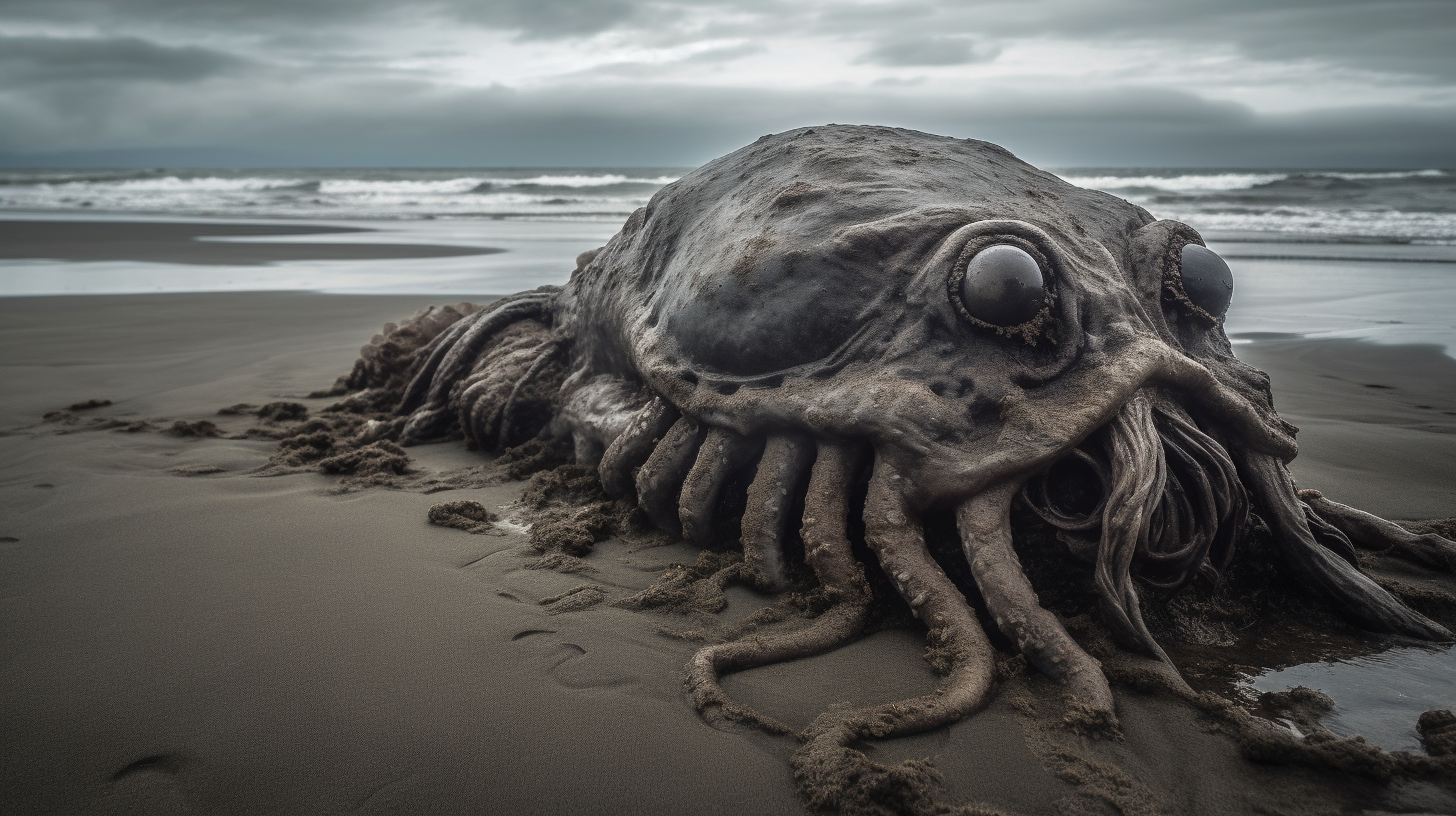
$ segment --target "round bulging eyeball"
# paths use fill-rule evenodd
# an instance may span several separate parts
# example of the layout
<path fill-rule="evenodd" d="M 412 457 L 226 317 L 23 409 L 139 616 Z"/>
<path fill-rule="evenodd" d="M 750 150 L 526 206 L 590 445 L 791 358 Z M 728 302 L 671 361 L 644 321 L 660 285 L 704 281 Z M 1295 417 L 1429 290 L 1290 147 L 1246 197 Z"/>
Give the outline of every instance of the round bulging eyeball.
<path fill-rule="evenodd" d="M 1217 254 L 1202 246 L 1190 243 L 1183 246 L 1181 253 L 1181 276 L 1184 290 L 1190 301 L 1213 317 L 1220 318 L 1227 313 L 1233 293 L 1233 276 L 1228 264 Z"/>
<path fill-rule="evenodd" d="M 1045 300 L 1043 273 L 1037 260 L 1021 248 L 1007 244 L 997 244 L 983 249 L 970 259 L 959 287 L 962 304 L 969 315 L 994 326 L 1007 327 L 1018 326 L 1031 320 L 1042 310 Z"/>

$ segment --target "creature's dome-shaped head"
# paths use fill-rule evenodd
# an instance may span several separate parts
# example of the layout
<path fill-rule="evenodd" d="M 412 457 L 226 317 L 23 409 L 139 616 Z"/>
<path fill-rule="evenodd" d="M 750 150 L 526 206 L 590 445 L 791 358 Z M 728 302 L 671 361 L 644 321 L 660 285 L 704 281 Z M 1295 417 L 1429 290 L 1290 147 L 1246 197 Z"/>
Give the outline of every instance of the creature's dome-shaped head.
<path fill-rule="evenodd" d="M 1145 210 L 1113 196 L 1071 185 L 990 144 L 888 128 L 828 126 L 774 135 L 707 165 L 661 191 L 575 282 L 575 296 L 612 304 L 616 347 L 658 391 L 686 410 L 736 428 L 784 423 L 821 433 L 863 436 L 905 449 L 905 467 L 941 473 L 935 492 L 960 493 L 1009 468 L 1041 465 L 1100 425 L 1150 379 L 1185 379 L 1177 388 L 1200 388 L 1273 447 L 1293 450 L 1286 429 L 1273 414 L 1262 377 L 1234 359 L 1220 325 L 1233 288 L 1228 267 L 1185 225 L 1156 221 Z"/>

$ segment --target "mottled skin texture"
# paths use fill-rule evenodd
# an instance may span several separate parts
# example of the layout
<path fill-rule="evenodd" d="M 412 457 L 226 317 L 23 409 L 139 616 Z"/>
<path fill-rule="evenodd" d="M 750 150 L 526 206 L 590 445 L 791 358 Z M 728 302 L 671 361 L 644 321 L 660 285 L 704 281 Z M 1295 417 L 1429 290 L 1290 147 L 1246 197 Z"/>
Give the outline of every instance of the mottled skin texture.
<path fill-rule="evenodd" d="M 1141 618 L 1137 578 L 1173 589 L 1197 575 L 1216 576 L 1240 553 L 1254 513 L 1270 527 L 1290 579 L 1305 584 L 1360 627 L 1433 641 L 1451 640 L 1448 631 L 1401 604 L 1355 568 L 1350 536 L 1363 546 L 1389 546 L 1400 529 L 1331 502 L 1301 502 L 1284 467 L 1295 454 L 1294 429 L 1274 413 L 1267 376 L 1234 358 L 1208 279 L 1182 287 L 1184 246 L 1203 244 L 1196 231 L 1107 194 L 1074 187 L 990 144 L 880 127 L 825 126 L 768 136 L 665 187 L 601 250 L 583 255 L 568 285 L 518 295 L 458 322 L 420 353 L 394 431 L 405 444 L 459 431 L 478 446 L 500 448 L 538 437 L 568 442 L 579 463 L 597 466 L 607 492 L 636 502 L 655 525 L 702 542 L 738 520 L 744 559 L 711 579 L 780 591 L 808 572 L 827 609 L 798 631 L 750 637 L 702 649 L 689 666 L 689 693 L 705 716 L 748 720 L 774 731 L 783 726 L 733 703 L 717 684 L 720 673 L 823 651 L 859 636 L 873 595 L 851 541 L 863 541 L 909 608 L 926 626 L 932 664 L 945 678 L 935 693 L 896 704 L 823 717 L 805 733 L 794 771 L 812 804 L 821 790 L 889 775 L 849 747 L 857 740 L 913 733 L 951 722 L 982 707 L 993 690 L 994 651 L 963 591 L 974 589 L 1002 634 L 1040 671 L 1060 681 L 1088 726 L 1116 729 L 1115 702 L 1099 665 L 1040 604 L 1012 546 L 1012 507 L 1024 501 L 1067 534 L 1068 556 L 1094 561 L 1101 620 L 1124 646 L 1170 665 Z M 970 259 L 986 247 L 1010 245 L 1032 257 L 1044 276 L 1036 317 L 1015 327 L 978 320 L 959 287 Z M 957 587 L 926 545 L 921 520 L 929 512 L 953 512 L 974 587 Z M 720 496 L 734 479 L 748 484 L 740 518 L 722 519 Z M 1420 543 L 1440 563 L 1456 546 L 1441 538 Z M 1087 506 L 1052 504 L 1058 495 L 1091 495 Z"/>
<path fill-rule="evenodd" d="M 1162 307 L 1163 252 L 1171 235 L 1197 235 L 1114 196 L 1078 188 L 1018 160 L 994 145 L 882 128 L 817 128 L 773 136 L 706 166 L 653 198 L 563 291 L 560 323 L 571 328 L 577 365 L 641 378 L 654 391 L 689 414 L 748 435 L 791 426 L 818 435 L 868 439 L 915 483 L 917 505 L 953 501 L 1052 459 L 1106 421 L 1152 375 L 1207 392 L 1211 410 L 1229 414 L 1252 446 L 1288 459 L 1295 453 L 1292 432 L 1273 412 L 1266 376 L 1236 360 L 1222 331 L 1185 325 Z M 975 235 L 1021 235 L 1044 250 L 1054 268 L 1056 342 L 1029 346 L 965 324 L 946 296 L 946 277 L 957 250 Z"/>

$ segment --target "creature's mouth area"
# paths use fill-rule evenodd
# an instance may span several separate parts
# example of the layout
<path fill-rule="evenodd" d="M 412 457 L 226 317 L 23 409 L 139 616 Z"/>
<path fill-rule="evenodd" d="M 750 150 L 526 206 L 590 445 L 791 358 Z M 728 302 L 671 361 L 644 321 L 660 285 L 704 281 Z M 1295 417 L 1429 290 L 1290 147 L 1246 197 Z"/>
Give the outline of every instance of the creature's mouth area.
<path fill-rule="evenodd" d="M 1026 483 L 1021 495 L 1025 503 L 1053 527 L 1075 556 L 1096 563 L 1097 589 L 1108 618 L 1125 638 L 1160 653 L 1137 612 L 1132 574 L 1157 587 L 1178 588 L 1198 574 L 1215 581 L 1232 560 L 1236 543 L 1244 538 L 1249 519 L 1250 499 L 1227 447 L 1168 394 L 1146 387 L 1135 394 L 1109 422 Z"/>

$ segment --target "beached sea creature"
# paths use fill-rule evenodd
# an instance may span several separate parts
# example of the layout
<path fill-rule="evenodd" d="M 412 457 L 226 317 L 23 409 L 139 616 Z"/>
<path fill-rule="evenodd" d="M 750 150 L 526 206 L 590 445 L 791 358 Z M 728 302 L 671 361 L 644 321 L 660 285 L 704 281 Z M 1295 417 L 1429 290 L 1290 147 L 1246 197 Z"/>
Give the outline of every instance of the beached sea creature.
<path fill-rule="evenodd" d="M 1013 506 L 1026 506 L 1059 531 L 1067 557 L 1092 563 L 1101 621 L 1125 647 L 1166 663 L 1167 655 L 1144 623 L 1138 586 L 1175 588 L 1199 577 L 1213 581 L 1239 557 L 1252 525 L 1267 526 L 1288 573 L 1361 628 L 1429 641 L 1452 641 L 1449 631 L 1403 604 L 1359 571 L 1350 538 L 1381 546 L 1408 532 L 1310 493 L 1302 501 L 1285 466 L 1295 455 L 1294 429 L 1274 412 L 1267 376 L 1236 359 L 1222 327 L 1234 286 L 1229 268 L 1192 229 L 1110 195 L 1073 186 L 991 144 L 881 127 L 826 126 L 767 136 L 664 187 L 604 248 L 581 257 L 569 283 L 508 297 L 449 325 L 413 357 L 398 420 L 375 429 L 406 444 L 457 434 L 486 449 L 501 449 L 539 438 L 568 442 L 577 462 L 595 466 L 607 493 L 632 499 L 659 528 L 705 543 L 727 530 L 741 539 L 742 559 L 714 578 L 774 591 L 794 585 L 796 570 L 811 572 L 827 608 L 796 632 L 753 635 L 700 649 L 689 664 L 689 694 L 706 716 L 747 716 L 718 685 L 722 673 L 823 652 L 860 636 L 873 595 L 854 545 L 861 541 L 928 632 L 931 659 L 944 678 L 934 694 L 869 709 L 823 716 L 811 727 L 795 763 L 802 776 L 859 740 L 917 733 L 955 721 L 985 705 L 992 691 L 996 652 L 967 597 L 976 597 L 1030 665 L 1061 682 L 1088 724 L 1116 722 L 1114 699 L 1102 669 L 1041 603 L 1013 548 Z M 926 544 L 922 519 L 953 512 L 966 563 L 949 571 Z M 1452 542 L 1425 542 L 1439 560 Z M 973 587 L 951 581 L 968 567 Z"/>

